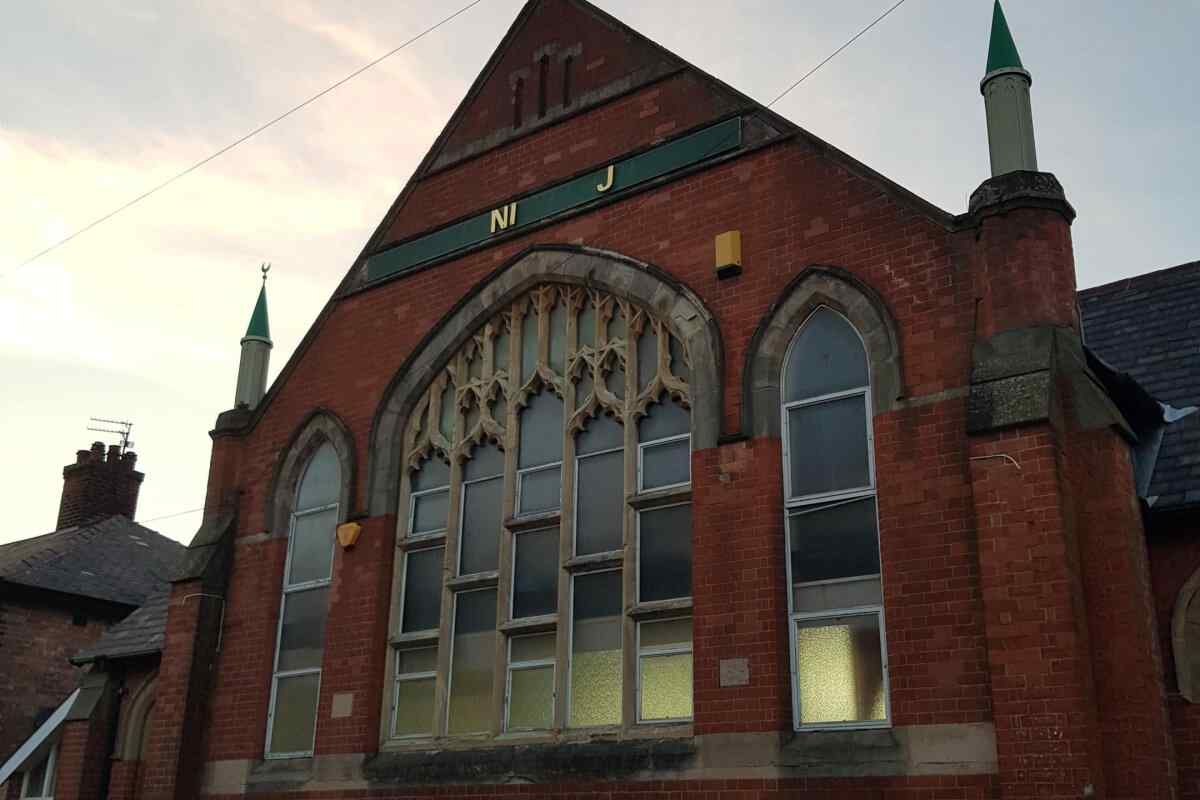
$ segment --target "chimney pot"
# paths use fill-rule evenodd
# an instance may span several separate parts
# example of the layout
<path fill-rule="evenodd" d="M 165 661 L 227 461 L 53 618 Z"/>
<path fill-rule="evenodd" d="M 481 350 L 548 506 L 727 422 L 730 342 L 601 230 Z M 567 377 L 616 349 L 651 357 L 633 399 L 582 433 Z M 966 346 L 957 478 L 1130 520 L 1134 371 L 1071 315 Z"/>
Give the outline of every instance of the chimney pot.
<path fill-rule="evenodd" d="M 77 450 L 76 462 L 63 468 L 63 486 L 57 524 L 58 529 L 79 525 L 95 519 L 119 514 L 134 519 L 140 487 L 145 475 L 135 470 L 136 456 L 133 452 L 122 453 L 119 445 L 109 446 L 105 460 L 105 444 L 96 441 L 89 450 Z"/>

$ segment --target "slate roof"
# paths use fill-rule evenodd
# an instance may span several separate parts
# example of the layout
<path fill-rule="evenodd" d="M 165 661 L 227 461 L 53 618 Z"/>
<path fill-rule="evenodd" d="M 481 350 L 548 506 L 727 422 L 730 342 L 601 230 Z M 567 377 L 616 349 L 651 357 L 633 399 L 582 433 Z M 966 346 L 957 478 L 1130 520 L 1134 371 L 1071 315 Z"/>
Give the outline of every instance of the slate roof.
<path fill-rule="evenodd" d="M 182 545 L 123 516 L 115 515 L 24 540 L 0 545 L 0 582 L 32 587 L 134 606 L 142 605 L 151 594 L 166 584 L 185 550 Z"/>
<path fill-rule="evenodd" d="M 92 662 L 100 657 L 113 658 L 129 657 L 160 652 L 165 638 L 169 593 L 169 584 L 165 584 L 153 592 L 144 604 L 123 620 L 111 627 L 92 645 L 71 658 L 72 663 L 79 665 Z"/>
<path fill-rule="evenodd" d="M 1176 408 L 1200 406 L 1200 260 L 1085 290 L 1078 294 L 1086 345 L 1113 367 L 1132 376 L 1155 398 Z M 1200 503 L 1200 411 L 1166 426 L 1148 493 L 1154 509 L 1175 509 Z"/>

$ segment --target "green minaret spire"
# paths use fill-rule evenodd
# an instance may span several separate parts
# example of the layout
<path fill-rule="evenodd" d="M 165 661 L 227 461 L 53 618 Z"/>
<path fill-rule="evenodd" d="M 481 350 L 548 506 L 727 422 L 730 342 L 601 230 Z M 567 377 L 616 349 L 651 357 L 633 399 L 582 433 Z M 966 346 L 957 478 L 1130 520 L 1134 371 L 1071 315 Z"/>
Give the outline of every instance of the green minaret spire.
<path fill-rule="evenodd" d="M 998 69 L 1011 68 L 1023 68 L 1022 63 L 999 0 L 995 0 L 986 68 L 984 73 L 990 73 Z"/>
<path fill-rule="evenodd" d="M 239 364 L 234 408 L 255 408 L 265 395 L 270 351 L 273 346 L 270 337 L 265 284 L 270 265 L 264 263 L 261 267 L 263 283 L 245 335 L 241 341 L 241 358 Z"/>
<path fill-rule="evenodd" d="M 246 332 L 245 337 L 261 339 L 270 342 L 269 324 L 265 283 L 270 266 L 265 264 L 262 267 L 263 283 Z"/>

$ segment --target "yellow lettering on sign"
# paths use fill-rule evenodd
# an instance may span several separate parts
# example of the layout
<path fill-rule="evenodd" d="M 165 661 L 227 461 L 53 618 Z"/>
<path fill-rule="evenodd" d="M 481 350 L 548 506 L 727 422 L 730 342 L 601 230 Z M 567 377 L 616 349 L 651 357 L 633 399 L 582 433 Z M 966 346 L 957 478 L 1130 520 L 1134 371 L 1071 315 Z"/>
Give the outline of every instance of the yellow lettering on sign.
<path fill-rule="evenodd" d="M 608 165 L 605 180 L 603 183 L 597 184 L 596 191 L 602 193 L 607 191 L 612 187 L 614 178 L 614 165 Z"/>
<path fill-rule="evenodd" d="M 516 223 L 517 217 L 517 205 L 515 202 L 505 206 L 491 211 L 490 220 L 490 233 L 494 233 L 500 230 L 504 230 Z"/>

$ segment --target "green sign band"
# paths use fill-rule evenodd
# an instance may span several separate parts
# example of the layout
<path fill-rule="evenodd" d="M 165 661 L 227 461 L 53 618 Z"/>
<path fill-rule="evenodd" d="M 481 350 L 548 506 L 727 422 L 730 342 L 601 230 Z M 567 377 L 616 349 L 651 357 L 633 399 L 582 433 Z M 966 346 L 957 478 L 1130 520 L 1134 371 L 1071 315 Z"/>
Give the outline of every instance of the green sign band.
<path fill-rule="evenodd" d="M 374 280 L 403 271 L 482 242 L 496 235 L 526 227 L 559 213 L 612 195 L 740 146 L 742 135 L 740 118 L 733 118 L 622 160 L 605 165 L 594 171 L 374 254 L 367 259 L 367 280 Z"/>

